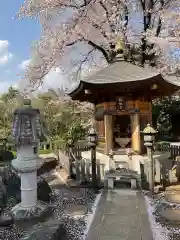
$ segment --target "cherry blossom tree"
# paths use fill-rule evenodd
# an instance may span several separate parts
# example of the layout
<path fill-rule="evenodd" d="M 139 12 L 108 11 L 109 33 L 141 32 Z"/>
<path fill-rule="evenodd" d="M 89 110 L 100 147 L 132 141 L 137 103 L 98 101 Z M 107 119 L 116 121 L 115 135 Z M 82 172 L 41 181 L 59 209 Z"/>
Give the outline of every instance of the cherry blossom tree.
<path fill-rule="evenodd" d="M 123 52 L 125 60 L 143 66 L 147 64 L 153 67 L 159 68 L 162 72 L 178 72 L 180 63 L 177 59 L 172 61 L 171 53 L 180 47 L 180 13 L 180 4 L 178 0 L 95 0 L 26 0 L 19 10 L 18 18 L 30 17 L 38 19 L 42 27 L 42 33 L 39 41 L 33 44 L 32 49 L 32 60 L 25 72 L 24 78 L 29 80 L 31 84 L 36 87 L 42 84 L 44 78 L 53 67 L 60 67 L 63 72 L 68 61 L 70 61 L 69 68 L 73 69 L 70 75 L 74 78 L 78 78 L 82 77 L 82 72 L 89 73 L 89 69 L 94 70 L 107 64 L 110 64 L 116 61 L 118 55 Z M 74 56 L 71 52 L 75 52 Z"/>

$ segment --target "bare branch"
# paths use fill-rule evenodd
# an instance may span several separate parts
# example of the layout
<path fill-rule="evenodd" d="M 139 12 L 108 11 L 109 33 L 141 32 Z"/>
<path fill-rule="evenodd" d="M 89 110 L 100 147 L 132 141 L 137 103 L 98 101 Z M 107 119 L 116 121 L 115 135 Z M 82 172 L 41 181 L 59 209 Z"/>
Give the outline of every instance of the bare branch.
<path fill-rule="evenodd" d="M 99 45 L 98 45 L 90 40 L 86 40 L 85 38 L 85 40 L 89 45 L 98 50 L 102 53 L 108 63 L 110 62 L 109 56 L 105 49 Z"/>

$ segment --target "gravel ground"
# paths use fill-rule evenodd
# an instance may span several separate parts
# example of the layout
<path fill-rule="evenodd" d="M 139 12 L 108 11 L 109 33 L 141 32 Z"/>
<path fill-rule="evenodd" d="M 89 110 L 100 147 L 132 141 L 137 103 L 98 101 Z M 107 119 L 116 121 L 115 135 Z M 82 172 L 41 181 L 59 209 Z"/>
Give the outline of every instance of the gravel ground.
<path fill-rule="evenodd" d="M 84 232 L 86 228 L 87 222 L 87 216 L 92 213 L 92 207 L 95 200 L 96 196 L 91 189 L 78 188 L 74 189 L 67 189 L 66 187 L 62 186 L 61 188 L 55 189 L 52 190 L 52 194 L 51 203 L 50 203 L 53 207 L 52 215 L 50 219 L 51 220 L 62 220 L 64 223 L 66 227 L 68 234 L 68 239 L 71 240 L 79 240 L 83 239 Z M 0 240 L 16 240 L 20 239 L 20 237 L 24 235 L 24 231 L 22 229 L 18 229 L 14 226 L 7 228 L 0 228 Z M 80 216 L 71 216 L 71 214 L 66 214 L 65 211 L 68 208 L 73 206 L 75 205 L 86 206 L 88 211 Z M 54 178 L 52 178 L 50 173 L 42 175 L 48 180 L 46 181 L 50 181 Z M 8 212 L 11 207 L 13 206 L 7 206 L 5 212 Z"/>
<path fill-rule="evenodd" d="M 155 195 L 153 198 L 145 194 L 145 197 L 147 205 L 149 217 L 153 234 L 153 240 L 179 240 L 180 238 L 180 226 L 174 224 L 168 221 L 161 217 L 159 213 L 163 210 L 169 208 L 175 209 L 179 209 L 180 207 L 180 205 L 179 204 L 175 204 L 169 203 L 165 200 L 164 195 L 164 193 L 160 193 L 162 194 Z"/>
<path fill-rule="evenodd" d="M 54 195 L 57 198 L 52 202 L 57 204 L 57 207 L 54 209 L 53 214 L 53 219 L 61 219 L 65 223 L 68 234 L 69 240 L 78 240 L 82 239 L 84 231 L 85 231 L 86 227 L 86 223 L 87 215 L 92 213 L 91 212 L 91 208 L 95 199 L 95 195 L 91 194 L 93 193 L 91 192 L 86 189 L 79 189 L 80 195 L 83 196 L 79 198 L 73 195 L 71 199 L 70 198 L 64 196 L 63 198 L 61 193 L 60 192 L 61 190 L 55 192 Z M 80 216 L 75 217 L 71 217 L 71 215 L 69 215 L 65 214 L 64 210 L 68 207 L 70 207 L 75 204 L 79 205 L 86 205 L 87 207 L 87 211 L 88 213 L 83 216 L 79 217 Z"/>

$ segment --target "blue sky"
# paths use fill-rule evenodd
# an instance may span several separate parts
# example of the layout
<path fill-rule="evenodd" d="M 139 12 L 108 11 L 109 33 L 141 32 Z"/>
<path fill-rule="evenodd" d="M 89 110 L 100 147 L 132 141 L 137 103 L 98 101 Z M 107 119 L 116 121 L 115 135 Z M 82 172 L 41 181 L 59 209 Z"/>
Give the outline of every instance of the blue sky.
<path fill-rule="evenodd" d="M 16 75 L 22 71 L 20 66 L 24 61 L 30 59 L 30 50 L 31 42 L 39 39 L 40 33 L 40 27 L 38 23 L 34 20 L 27 19 L 22 21 L 18 19 L 13 19 L 20 6 L 23 2 L 23 0 L 6 0 L 1 4 L 0 13 L 0 92 L 1 92 L 7 89 L 9 85 L 16 84 L 20 77 Z"/>

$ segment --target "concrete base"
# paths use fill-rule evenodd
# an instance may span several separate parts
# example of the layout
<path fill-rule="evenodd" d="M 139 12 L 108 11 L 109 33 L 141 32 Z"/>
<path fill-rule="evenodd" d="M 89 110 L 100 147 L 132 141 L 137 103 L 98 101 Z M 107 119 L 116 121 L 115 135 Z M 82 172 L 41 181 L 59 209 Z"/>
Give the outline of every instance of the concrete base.
<path fill-rule="evenodd" d="M 17 205 L 11 210 L 16 220 L 20 220 L 24 219 L 26 220 L 31 219 L 38 218 L 40 217 L 48 211 L 48 207 L 47 204 L 41 201 L 38 201 L 36 205 L 32 207 L 28 208 L 23 207 L 21 204 L 21 203 Z"/>

